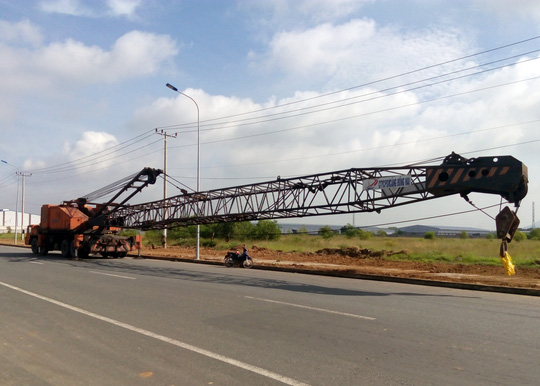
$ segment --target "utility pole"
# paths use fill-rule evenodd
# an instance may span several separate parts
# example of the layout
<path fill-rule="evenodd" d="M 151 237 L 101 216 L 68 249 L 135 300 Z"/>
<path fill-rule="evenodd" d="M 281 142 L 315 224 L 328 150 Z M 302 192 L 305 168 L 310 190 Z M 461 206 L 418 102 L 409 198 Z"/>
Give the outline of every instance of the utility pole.
<path fill-rule="evenodd" d="M 21 198 L 22 206 L 21 210 L 22 214 L 21 223 L 21 235 L 25 233 L 24 223 L 25 211 L 24 207 L 25 197 L 25 177 L 29 177 L 33 174 L 29 173 L 19 172 L 20 173 L 18 174 L 22 176 L 22 193 Z"/>
<path fill-rule="evenodd" d="M 535 227 L 535 204 L 533 201 L 532 206 L 532 229 L 535 229 L 536 225 Z"/>
<path fill-rule="evenodd" d="M 164 140 L 164 160 L 163 177 L 164 181 L 163 190 L 163 199 L 165 200 L 167 197 L 167 137 L 176 138 L 178 133 L 170 134 L 167 133 L 163 130 L 158 131 L 157 127 L 155 130 L 156 134 L 163 136 Z M 165 227 L 162 232 L 162 244 L 163 248 L 167 249 L 167 230 Z M 164 201 L 163 212 L 163 218 L 165 219 L 167 216 L 167 209 Z"/>
<path fill-rule="evenodd" d="M 18 237 L 18 216 L 19 186 L 20 176 L 22 176 L 22 212 L 21 219 L 22 223 L 21 225 L 21 229 L 24 230 L 24 206 L 25 184 L 25 177 L 31 176 L 31 173 L 27 173 L 21 172 L 18 167 L 4 160 L 0 160 L 1 162 L 13 167 L 16 169 L 17 181 L 16 206 L 15 204 L 15 225 L 14 244 L 17 245 Z"/>

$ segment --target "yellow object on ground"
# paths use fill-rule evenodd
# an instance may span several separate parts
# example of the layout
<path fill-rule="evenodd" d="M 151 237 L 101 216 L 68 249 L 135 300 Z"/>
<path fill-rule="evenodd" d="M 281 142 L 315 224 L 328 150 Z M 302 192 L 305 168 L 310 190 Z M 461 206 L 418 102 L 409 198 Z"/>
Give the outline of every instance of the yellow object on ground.
<path fill-rule="evenodd" d="M 502 261 L 505 267 L 507 274 L 510 276 L 515 274 L 515 268 L 510 255 L 506 252 L 505 251 L 505 256 L 501 258 Z"/>

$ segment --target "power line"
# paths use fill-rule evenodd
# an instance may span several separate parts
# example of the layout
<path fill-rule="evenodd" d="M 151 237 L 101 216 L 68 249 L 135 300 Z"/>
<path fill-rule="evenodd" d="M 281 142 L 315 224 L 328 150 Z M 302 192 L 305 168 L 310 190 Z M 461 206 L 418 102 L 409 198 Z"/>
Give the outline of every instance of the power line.
<path fill-rule="evenodd" d="M 103 157 L 104 155 L 108 155 L 117 151 L 125 149 L 150 137 L 154 130 L 148 131 L 135 137 L 115 145 L 111 147 L 78 159 L 71 161 L 62 163 L 44 168 L 30 170 L 31 172 L 36 174 L 51 173 L 62 172 L 72 170 L 78 167 L 93 163 L 99 157 Z M 135 151 L 140 149 L 138 147 Z M 142 147 L 149 146 L 146 145 Z"/>
<path fill-rule="evenodd" d="M 227 142 L 250 138 L 270 135 L 292 131 L 335 123 L 376 114 L 389 112 L 395 110 L 419 105 L 465 95 L 477 92 L 485 91 L 493 89 L 538 79 L 540 78 L 540 76 L 533 77 L 509 82 L 466 91 L 425 100 L 382 109 L 348 116 L 309 124 L 271 131 L 246 135 L 225 139 L 202 142 L 203 145 Z M 176 146 L 170 148 L 177 148 L 195 146 L 192 144 L 188 144 L 184 145 Z"/>
<path fill-rule="evenodd" d="M 433 141 L 455 137 L 486 132 L 495 130 L 506 129 L 517 126 L 535 123 L 539 123 L 540 119 L 528 121 L 503 125 L 487 128 L 452 134 L 441 136 L 420 139 L 412 141 L 400 142 L 389 145 L 383 145 L 360 149 L 324 154 L 320 154 L 309 156 L 299 157 L 284 159 L 273 159 L 270 161 L 263 161 L 248 163 L 223 165 L 223 164 L 212 166 L 206 166 L 205 169 L 229 167 L 245 166 L 250 165 L 274 164 L 278 162 L 291 162 L 309 159 L 322 158 L 336 156 L 341 156 L 346 154 L 350 154 L 376 150 L 413 144 L 414 143 L 420 143 Z M 171 168 L 174 169 L 181 169 L 179 168 Z"/>
<path fill-rule="evenodd" d="M 535 40 L 540 39 L 540 35 L 525 39 L 468 55 L 442 62 L 424 67 L 419 69 L 409 71 L 384 78 L 339 90 L 296 101 L 281 104 L 274 106 L 259 109 L 230 115 L 201 121 L 203 127 L 205 122 L 209 122 L 261 112 L 297 104 L 338 94 L 344 92 L 368 86 L 420 72 L 445 65 L 496 51 Z M 160 129 L 171 129 L 194 124 L 193 122 L 184 124 L 158 127 Z"/>
<path fill-rule="evenodd" d="M 256 124 L 265 123 L 312 114 L 318 113 L 335 109 L 384 98 L 413 91 L 418 90 L 453 81 L 483 74 L 497 70 L 522 64 L 532 61 L 540 59 L 539 57 L 523 60 L 517 63 L 512 63 L 486 69 L 477 72 L 445 79 L 435 82 L 405 89 L 402 88 L 423 83 L 429 81 L 446 77 L 474 69 L 482 68 L 488 65 L 524 56 L 531 53 L 535 53 L 540 51 L 540 49 L 537 49 L 509 57 L 478 65 L 419 80 L 369 92 L 363 94 L 319 104 L 286 111 L 232 121 L 209 124 L 202 124 L 203 127 L 210 127 L 202 130 L 203 131 L 221 130 L 234 127 L 248 126 Z M 192 132 L 192 130 L 184 130 L 183 133 Z M 364 97 L 370 97 L 362 100 L 356 100 Z M 387 93 L 392 90 L 396 90 L 395 92 Z M 354 102 L 345 103 L 345 102 L 355 100 Z"/>
<path fill-rule="evenodd" d="M 462 60 L 492 52 L 538 39 L 540 35 L 458 58 L 370 82 L 329 93 L 323 94 L 317 96 L 257 110 L 207 120 L 202 122 L 211 122 L 246 115 L 301 103 L 333 95 L 397 78 L 442 66 Z M 31 170 L 35 173 L 56 173 L 69 171 L 104 160 L 97 158 L 106 155 L 112 155 L 125 149 L 149 137 L 152 130 L 111 147 L 76 160 L 44 168 Z M 387 109 L 342 118 L 318 123 L 268 132 L 248 135 L 227 139 L 206 142 L 205 144 L 238 140 L 253 137 L 273 134 L 326 124 L 334 123 L 345 120 L 411 106 L 420 103 L 425 103 L 478 91 L 489 89 L 485 88 L 461 93 L 455 94 L 407 105 L 397 106 Z M 467 68 L 405 84 L 405 86 L 415 84 L 484 66 L 489 65 L 539 51 L 535 50 Z M 362 97 L 369 96 L 371 93 L 336 101 L 329 102 L 320 105 L 307 107 L 280 113 L 275 113 L 267 116 L 273 116 L 283 114 L 289 114 L 289 116 L 278 118 L 282 119 L 289 118 L 299 115 L 290 115 L 291 113 L 328 105 L 335 104 Z M 437 84 L 465 77 L 468 77 L 495 70 L 492 68 L 472 74 L 464 75 L 456 78 L 443 80 L 431 84 L 419 86 L 418 88 L 428 87 Z M 125 156 L 125 152 L 105 159 L 110 160 Z M 385 95 L 384 98 L 400 92 L 411 91 L 416 88 Z M 151 145 L 153 143 L 139 147 L 131 152 L 136 151 Z M 308 112 L 309 114 L 324 111 L 328 108 Z M 252 124 L 269 122 L 275 119 L 249 123 Z M 397 88 L 393 87 L 375 92 L 379 93 Z M 188 124 L 169 126 L 164 128 L 180 127 Z M 344 107 L 354 103 L 331 107 L 331 108 Z M 495 68 L 496 69 L 517 64 L 513 63 Z M 355 103 L 362 103 L 373 99 L 366 99 Z M 498 87 L 519 82 L 517 81 L 501 85 Z M 260 119 L 266 116 L 246 119 Z M 228 124 L 232 122 L 225 122 L 220 125 Z M 194 146 L 192 145 L 184 145 L 179 147 Z M 203 130 L 217 130 L 213 128 Z M 378 95 L 375 99 L 382 97 Z"/>

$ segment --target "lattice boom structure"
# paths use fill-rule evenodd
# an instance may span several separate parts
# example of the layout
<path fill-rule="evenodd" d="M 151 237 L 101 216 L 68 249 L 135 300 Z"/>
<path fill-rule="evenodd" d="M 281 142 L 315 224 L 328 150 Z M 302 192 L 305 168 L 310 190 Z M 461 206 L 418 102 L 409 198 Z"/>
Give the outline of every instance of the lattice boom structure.
<path fill-rule="evenodd" d="M 526 195 L 528 179 L 526 166 L 511 156 L 493 157 L 483 157 L 466 159 L 452 152 L 439 166 L 411 166 L 391 168 L 359 168 L 294 178 L 280 179 L 266 182 L 200 192 L 188 193 L 153 202 L 123 207 L 109 216 L 110 223 L 126 228 L 149 229 L 161 229 L 184 225 L 224 222 L 316 216 L 336 214 L 379 211 L 383 209 L 453 194 L 460 194 L 465 197 L 471 192 L 497 194 L 519 206 L 520 201 Z"/>

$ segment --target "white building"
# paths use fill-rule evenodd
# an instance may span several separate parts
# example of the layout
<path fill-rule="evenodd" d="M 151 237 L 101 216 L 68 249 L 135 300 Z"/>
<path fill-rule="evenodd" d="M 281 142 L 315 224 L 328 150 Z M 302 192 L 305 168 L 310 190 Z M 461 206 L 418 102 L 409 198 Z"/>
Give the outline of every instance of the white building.
<path fill-rule="evenodd" d="M 7 232 L 15 233 L 16 212 L 8 209 L 0 209 L 0 233 L 9 233 Z M 39 224 L 42 216 L 28 213 L 24 213 L 24 218 L 21 212 L 17 212 L 17 232 L 22 233 L 23 228 L 26 232 L 26 227 L 31 224 Z M 25 223 L 23 225 L 23 218 Z"/>

